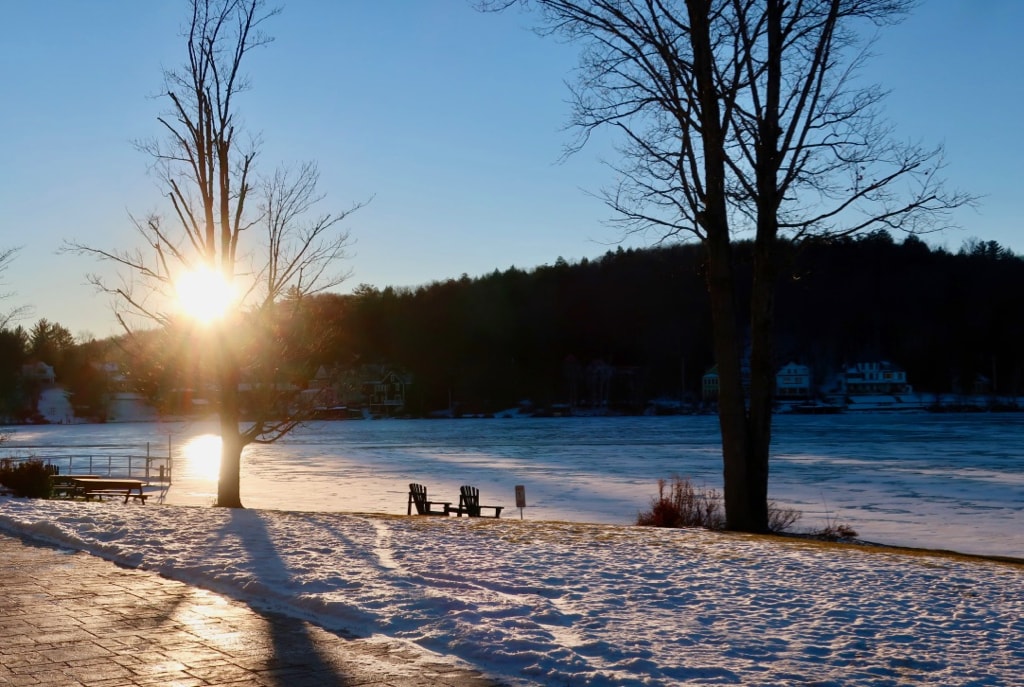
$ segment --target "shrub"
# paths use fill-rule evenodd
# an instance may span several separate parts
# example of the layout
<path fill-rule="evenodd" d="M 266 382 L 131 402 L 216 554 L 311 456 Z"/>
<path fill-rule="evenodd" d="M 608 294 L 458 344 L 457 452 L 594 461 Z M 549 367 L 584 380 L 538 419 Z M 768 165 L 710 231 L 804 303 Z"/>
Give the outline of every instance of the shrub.
<path fill-rule="evenodd" d="M 768 522 L 769 530 L 774 533 L 781 533 L 786 531 L 802 517 L 801 512 L 794 509 L 784 508 L 779 507 L 775 502 L 769 502 L 768 507 Z"/>
<path fill-rule="evenodd" d="M 651 510 L 638 513 L 637 524 L 643 526 L 678 528 L 687 527 L 697 527 L 714 530 L 723 530 L 726 522 L 722 497 L 716 490 L 696 488 L 689 480 L 675 476 L 669 488 L 664 478 L 658 481 L 658 497 L 652 500 Z M 793 525 L 802 515 L 798 510 L 780 508 L 773 502 L 768 503 L 768 523 L 770 532 L 783 532 Z"/>
<path fill-rule="evenodd" d="M 50 477 L 53 472 L 52 468 L 39 459 L 30 459 L 17 461 L 7 458 L 0 460 L 0 483 L 13 491 L 17 496 L 35 498 L 49 498 L 51 491 Z"/>
<path fill-rule="evenodd" d="M 667 489 L 666 481 L 660 478 L 658 482 L 659 496 L 652 500 L 651 511 L 638 513 L 637 524 L 643 526 L 668 527 L 672 528 L 695 527 L 710 529 L 724 529 L 725 521 L 721 497 L 716 490 L 696 489 L 689 480 L 677 476 L 672 479 L 671 487 Z"/>
<path fill-rule="evenodd" d="M 855 539 L 859 534 L 853 528 L 845 524 L 837 524 L 830 522 L 827 526 L 819 530 L 812 532 L 812 536 L 828 541 L 842 541 Z"/>

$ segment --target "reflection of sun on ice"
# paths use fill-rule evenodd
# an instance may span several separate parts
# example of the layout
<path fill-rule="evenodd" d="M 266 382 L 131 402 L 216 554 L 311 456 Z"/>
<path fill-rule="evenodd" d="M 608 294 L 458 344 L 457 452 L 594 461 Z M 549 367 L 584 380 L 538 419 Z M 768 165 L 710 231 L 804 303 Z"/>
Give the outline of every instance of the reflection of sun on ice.
<path fill-rule="evenodd" d="M 202 323 L 209 323 L 223 316 L 233 301 L 235 294 L 231 283 L 222 273 L 204 266 L 184 273 L 177 278 L 175 285 L 179 306 L 186 315 Z"/>
<path fill-rule="evenodd" d="M 184 473 L 189 477 L 199 479 L 214 481 L 218 480 L 221 456 L 221 438 L 213 434 L 205 434 L 191 438 L 182 448 L 181 454 L 184 462 Z"/>

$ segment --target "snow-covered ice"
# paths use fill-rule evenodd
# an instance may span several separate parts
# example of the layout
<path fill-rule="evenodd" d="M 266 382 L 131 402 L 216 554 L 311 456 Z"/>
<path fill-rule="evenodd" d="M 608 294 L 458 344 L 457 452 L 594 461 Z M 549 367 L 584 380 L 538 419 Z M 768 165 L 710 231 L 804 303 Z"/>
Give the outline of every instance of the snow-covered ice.
<path fill-rule="evenodd" d="M 657 480 L 677 475 L 690 478 L 698 485 L 721 490 L 722 465 L 717 420 L 712 416 L 485 420 L 398 420 L 311 423 L 271 446 L 251 445 L 243 455 L 242 496 L 246 506 L 265 509 L 404 514 L 409 482 L 426 484 L 432 499 L 457 501 L 460 484 L 477 485 L 485 503 L 507 506 L 503 517 L 515 517 L 514 485 L 524 485 L 527 498 L 526 519 L 631 524 L 657 493 Z M 863 539 L 882 543 L 1024 558 L 1024 413 L 932 414 L 928 413 L 850 414 L 835 416 L 778 416 L 773 433 L 769 498 L 804 515 L 796 526 L 813 530 L 836 523 L 851 526 Z M 219 444 L 214 423 L 130 423 L 97 425 L 58 425 L 13 428 L 0 453 L 54 457 L 64 472 L 103 472 L 110 453 L 173 453 L 175 482 L 161 497 L 165 504 L 211 505 L 215 498 Z"/>
<path fill-rule="evenodd" d="M 96 555 L 319 622 L 326 627 L 416 643 L 430 651 L 465 661 L 513 685 L 906 685 L 1024 685 L 1024 573 L 1020 565 L 901 551 L 880 551 L 687 530 L 671 530 L 582 523 L 219 509 L 177 506 L 0 499 L 0 528 Z"/>

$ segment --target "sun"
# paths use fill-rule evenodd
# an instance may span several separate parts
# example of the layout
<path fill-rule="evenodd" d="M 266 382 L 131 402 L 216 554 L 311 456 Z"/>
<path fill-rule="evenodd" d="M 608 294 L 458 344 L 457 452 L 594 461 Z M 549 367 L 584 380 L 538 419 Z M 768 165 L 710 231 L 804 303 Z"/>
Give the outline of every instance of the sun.
<path fill-rule="evenodd" d="M 190 439 L 182 448 L 182 456 L 184 463 L 183 472 L 186 477 L 211 481 L 218 480 L 221 457 L 221 448 L 222 444 L 221 437 L 213 434 L 203 434 Z"/>
<path fill-rule="evenodd" d="M 221 272 L 203 266 L 194 270 L 186 271 L 177 278 L 175 285 L 179 308 L 184 314 L 201 323 L 206 324 L 222 318 L 235 299 L 235 293 L 232 285 Z"/>

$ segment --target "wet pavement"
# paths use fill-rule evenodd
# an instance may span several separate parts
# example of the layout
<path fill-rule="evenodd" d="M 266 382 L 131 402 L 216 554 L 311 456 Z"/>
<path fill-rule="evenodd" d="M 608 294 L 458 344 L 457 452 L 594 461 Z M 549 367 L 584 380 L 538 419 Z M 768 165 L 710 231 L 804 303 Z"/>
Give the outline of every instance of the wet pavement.
<path fill-rule="evenodd" d="M 455 667 L 412 645 L 358 638 L 328 631 L 308 622 L 264 610 L 142 570 L 125 568 L 88 554 L 59 549 L 0 532 L 0 686 L 15 685 L 122 687 L 274 686 L 278 687 L 383 686 L 493 687 L 500 684 L 471 669 Z"/>

